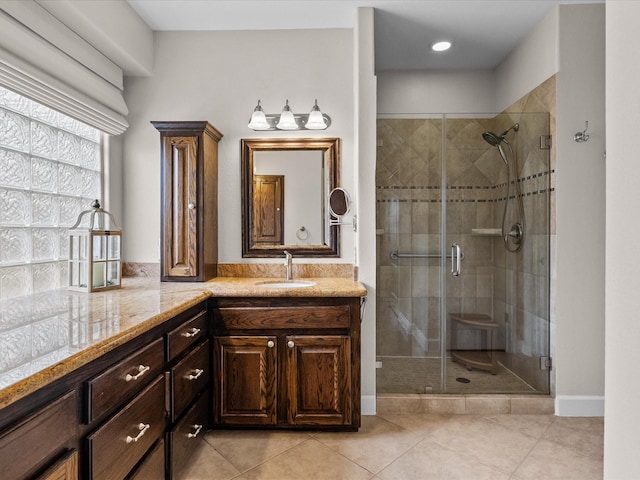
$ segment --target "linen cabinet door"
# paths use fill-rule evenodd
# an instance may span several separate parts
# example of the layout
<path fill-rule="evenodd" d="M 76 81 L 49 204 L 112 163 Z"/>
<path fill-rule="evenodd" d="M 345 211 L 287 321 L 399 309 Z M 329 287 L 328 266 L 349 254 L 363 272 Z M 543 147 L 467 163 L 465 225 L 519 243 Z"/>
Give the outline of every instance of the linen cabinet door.
<path fill-rule="evenodd" d="M 163 209 L 164 213 L 163 238 L 163 250 L 164 272 L 167 276 L 176 277 L 194 277 L 198 276 L 197 263 L 197 247 L 198 243 L 197 230 L 197 171 L 198 137 L 187 136 L 181 137 L 164 137 L 163 180 Z"/>
<path fill-rule="evenodd" d="M 277 377 L 277 338 L 273 336 L 221 336 L 214 339 L 214 369 L 216 377 L 213 384 L 217 387 L 214 396 L 214 413 L 215 423 L 226 425 L 275 425 L 277 421 L 276 387 Z"/>
<path fill-rule="evenodd" d="M 352 414 L 350 354 L 351 350 L 350 337 L 340 335 L 299 335 L 301 336 L 286 336 L 287 380 L 287 391 L 289 407 L 288 414 L 288 422 L 292 425 L 351 425 Z"/>

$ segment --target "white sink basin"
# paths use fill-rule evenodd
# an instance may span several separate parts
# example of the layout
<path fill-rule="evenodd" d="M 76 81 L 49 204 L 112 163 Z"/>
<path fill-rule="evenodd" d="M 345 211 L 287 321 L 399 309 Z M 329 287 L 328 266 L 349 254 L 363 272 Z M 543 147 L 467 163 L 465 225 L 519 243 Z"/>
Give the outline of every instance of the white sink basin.
<path fill-rule="evenodd" d="M 312 286 L 316 284 L 315 282 L 311 281 L 293 280 L 289 281 L 283 280 L 277 281 L 265 281 L 256 283 L 256 285 L 263 287 L 272 288 L 300 288 Z"/>

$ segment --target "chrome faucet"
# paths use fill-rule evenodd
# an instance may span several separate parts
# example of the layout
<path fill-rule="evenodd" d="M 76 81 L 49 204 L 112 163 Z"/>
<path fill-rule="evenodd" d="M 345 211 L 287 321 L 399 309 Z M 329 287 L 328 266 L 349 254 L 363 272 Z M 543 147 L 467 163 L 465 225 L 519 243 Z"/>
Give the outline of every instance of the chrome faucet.
<path fill-rule="evenodd" d="M 292 273 L 292 262 L 293 264 L 292 255 L 288 251 L 284 251 L 285 257 L 285 263 L 284 261 L 285 269 L 285 273 L 286 279 L 287 281 L 291 281 L 293 276 Z"/>

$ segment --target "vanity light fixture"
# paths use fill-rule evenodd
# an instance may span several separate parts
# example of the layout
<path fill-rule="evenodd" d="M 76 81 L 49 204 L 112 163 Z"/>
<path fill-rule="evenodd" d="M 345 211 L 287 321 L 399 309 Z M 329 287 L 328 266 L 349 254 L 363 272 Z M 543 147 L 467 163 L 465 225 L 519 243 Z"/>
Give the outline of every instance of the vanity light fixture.
<path fill-rule="evenodd" d="M 255 108 L 248 125 L 250 129 L 257 130 L 269 130 L 271 127 L 268 122 L 265 114 L 260 104 L 260 100 L 258 100 L 258 104 Z"/>
<path fill-rule="evenodd" d="M 294 115 L 290 108 L 288 102 L 288 98 L 282 111 L 278 122 L 275 128 L 282 130 L 297 130 L 298 126 L 295 120 Z"/>
<path fill-rule="evenodd" d="M 317 103 L 317 99 L 315 99 L 315 102 L 309 115 L 305 128 L 313 130 L 323 130 L 327 128 L 327 123 L 326 123 Z"/>
<path fill-rule="evenodd" d="M 439 41 L 432 44 L 431 49 L 436 52 L 442 52 L 446 51 L 450 49 L 452 45 L 452 43 L 448 41 Z"/>
<path fill-rule="evenodd" d="M 292 112 L 287 99 L 281 114 L 265 114 L 261 106 L 260 99 L 254 110 L 248 125 L 250 129 L 258 131 L 271 130 L 325 130 L 331 123 L 331 118 L 327 115 L 321 112 L 316 99 L 309 114 L 296 114 Z"/>

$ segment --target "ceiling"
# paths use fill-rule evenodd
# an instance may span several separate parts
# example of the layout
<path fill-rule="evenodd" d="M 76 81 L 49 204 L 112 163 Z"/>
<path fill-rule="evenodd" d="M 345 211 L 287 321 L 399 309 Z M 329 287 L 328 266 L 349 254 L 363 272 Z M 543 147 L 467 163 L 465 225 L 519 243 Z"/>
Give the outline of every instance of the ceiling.
<path fill-rule="evenodd" d="M 324 28 L 353 28 L 356 7 L 375 7 L 375 58 L 377 71 L 402 70 L 493 69 L 556 4 L 603 3 L 603 0 L 341 0 L 127 0 L 153 31 L 297 29 Z M 454 45 L 447 53 L 434 53 L 429 48 L 432 43 L 444 39 L 451 41 Z"/>

